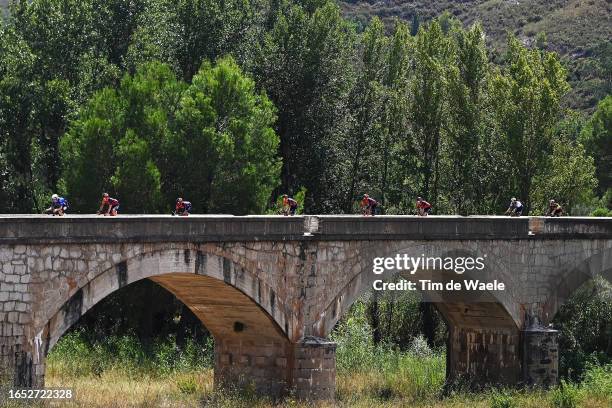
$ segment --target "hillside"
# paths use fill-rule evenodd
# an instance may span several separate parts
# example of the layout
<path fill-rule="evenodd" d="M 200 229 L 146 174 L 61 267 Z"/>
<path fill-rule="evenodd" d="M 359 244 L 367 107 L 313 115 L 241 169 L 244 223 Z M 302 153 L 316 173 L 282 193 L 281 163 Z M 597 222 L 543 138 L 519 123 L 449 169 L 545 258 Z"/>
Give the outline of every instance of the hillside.
<path fill-rule="evenodd" d="M 585 111 L 592 111 L 598 101 L 612 91 L 612 0 L 378 0 L 368 0 L 364 1 L 350 0 L 340 2 L 346 17 L 356 22 L 359 27 L 363 27 L 374 14 L 381 17 L 388 27 L 392 27 L 394 20 L 398 18 L 412 23 L 416 20 L 422 23 L 447 11 L 454 15 L 466 24 L 481 21 L 486 30 L 489 44 L 494 55 L 499 56 L 503 54 L 507 31 L 513 32 L 529 45 L 536 44 L 536 38 L 545 39 L 544 46 L 561 54 L 569 71 L 572 90 L 565 100 L 567 106 Z M 10 0 L 0 0 L 0 8 L 6 8 Z"/>
<path fill-rule="evenodd" d="M 372 16 L 377 15 L 391 27 L 396 17 L 412 23 L 416 20 L 423 22 L 448 11 L 467 24 L 478 21 L 482 22 L 487 34 L 489 43 L 494 53 L 502 55 L 508 31 L 516 33 L 526 44 L 534 44 L 537 38 L 546 39 L 543 43 L 547 49 L 559 52 L 570 72 L 570 79 L 573 89 L 566 99 L 566 105 L 582 110 L 590 111 L 612 88 L 612 1 L 608 0 L 462 0 L 458 1 L 440 0 L 385 0 L 381 1 L 351 1 L 341 2 L 345 15 L 362 27 Z"/>

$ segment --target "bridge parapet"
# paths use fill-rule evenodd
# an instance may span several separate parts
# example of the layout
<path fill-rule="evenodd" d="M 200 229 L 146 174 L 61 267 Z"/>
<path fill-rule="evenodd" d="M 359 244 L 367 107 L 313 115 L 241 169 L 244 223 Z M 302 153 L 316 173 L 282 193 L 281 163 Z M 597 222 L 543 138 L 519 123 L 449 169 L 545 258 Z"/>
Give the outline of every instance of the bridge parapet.
<path fill-rule="evenodd" d="M 64 217 L 5 215 L 0 217 L 0 244 L 76 243 L 131 242 L 170 242 L 178 240 L 186 242 L 288 241 L 324 240 L 465 240 L 565 238 L 612 238 L 612 218 L 564 217 L 560 218 L 473 216 L 468 217 L 450 216 L 379 216 L 373 217 L 351 216 L 298 216 L 294 217 L 274 216 L 216 216 L 212 215 L 181 217 L 141 215 L 110 217 L 73 215 Z"/>

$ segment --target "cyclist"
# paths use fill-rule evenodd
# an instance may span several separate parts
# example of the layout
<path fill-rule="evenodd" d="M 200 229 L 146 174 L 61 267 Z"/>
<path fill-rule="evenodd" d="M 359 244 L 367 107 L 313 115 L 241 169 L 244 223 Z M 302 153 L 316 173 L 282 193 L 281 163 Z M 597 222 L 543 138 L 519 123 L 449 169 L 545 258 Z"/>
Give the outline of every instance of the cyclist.
<path fill-rule="evenodd" d="M 429 215 L 432 209 L 432 205 L 421 197 L 417 197 L 416 206 L 418 211 L 418 215 L 421 216 L 425 216 Z"/>
<path fill-rule="evenodd" d="M 118 212 L 119 208 L 119 202 L 117 199 L 110 197 L 108 193 L 104 193 L 100 207 L 97 213 L 98 215 L 102 214 L 105 216 L 116 216 Z M 108 206 L 107 210 L 103 214 L 104 206 Z"/>
<path fill-rule="evenodd" d="M 191 202 L 183 200 L 183 199 L 179 197 L 176 201 L 175 212 L 174 211 L 173 215 L 185 216 L 187 216 L 191 213 L 192 206 Z"/>
<path fill-rule="evenodd" d="M 505 214 L 507 215 L 514 216 L 521 216 L 524 208 L 523 203 L 519 200 L 513 197 L 511 200 L 510 204 Z"/>
<path fill-rule="evenodd" d="M 289 215 L 294 216 L 296 213 L 298 206 L 298 202 L 294 199 L 290 197 L 286 194 L 282 195 L 283 201 L 283 209 L 282 211 L 285 216 Z"/>
<path fill-rule="evenodd" d="M 367 194 L 363 194 L 363 198 L 361 201 L 361 206 L 362 214 L 365 216 L 369 215 L 374 216 L 375 216 L 376 212 L 376 208 L 378 207 L 378 202 Z"/>
<path fill-rule="evenodd" d="M 561 216 L 563 211 L 562 206 L 553 199 L 552 198 L 549 202 L 549 207 L 546 215 L 548 216 L 555 217 Z"/>
<path fill-rule="evenodd" d="M 62 216 L 65 214 L 68 208 L 68 203 L 66 199 L 57 195 L 58 194 L 52 194 L 52 200 L 51 207 L 45 210 L 46 214 Z"/>

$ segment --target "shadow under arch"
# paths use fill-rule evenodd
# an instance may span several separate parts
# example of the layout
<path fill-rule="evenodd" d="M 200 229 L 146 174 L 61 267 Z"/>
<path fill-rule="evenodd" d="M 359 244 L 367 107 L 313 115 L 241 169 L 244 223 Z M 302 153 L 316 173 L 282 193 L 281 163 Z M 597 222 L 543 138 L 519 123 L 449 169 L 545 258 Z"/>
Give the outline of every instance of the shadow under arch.
<path fill-rule="evenodd" d="M 234 384 L 246 381 L 253 382 L 259 392 L 279 394 L 291 380 L 288 367 L 274 367 L 278 358 L 288 358 L 292 351 L 288 334 L 291 321 L 284 304 L 269 287 L 256 276 L 228 258 L 187 248 L 174 247 L 140 254 L 124 260 L 103 271 L 73 290 L 67 300 L 52 313 L 41 330 L 34 338 L 33 362 L 44 367 L 45 357 L 62 335 L 90 309 L 110 294 L 130 284 L 143 279 L 150 279 L 166 289 L 184 303 L 199 319 L 215 339 L 215 383 L 220 384 L 229 382 Z M 265 371 L 260 379 L 252 375 L 255 368 Z"/>
<path fill-rule="evenodd" d="M 372 273 L 372 258 L 364 256 L 358 269 L 351 278 L 335 295 L 319 315 L 319 319 L 313 323 L 311 330 L 314 334 L 323 337 L 327 336 L 354 302 L 366 293 L 373 290 L 373 285 L 376 280 L 390 282 L 399 277 L 418 283 L 419 279 L 428 279 L 433 281 L 446 283 L 450 281 L 477 280 L 483 282 L 489 282 L 495 279 L 506 282 L 506 288 L 502 291 L 446 291 L 433 291 L 425 292 L 417 288 L 426 302 L 433 303 L 449 323 L 461 323 L 480 328 L 486 323 L 486 316 L 490 316 L 490 326 L 495 327 L 505 327 L 519 330 L 522 315 L 512 300 L 513 287 L 507 283 L 512 282 L 512 278 L 503 272 L 504 268 L 492 259 L 487 259 L 483 271 L 466 271 L 460 275 L 453 271 L 418 270 L 413 274 L 395 270 L 388 270 L 378 275 Z M 382 257 L 399 254 L 412 253 L 422 254 L 426 257 L 452 258 L 456 259 L 469 257 L 476 258 L 474 251 L 466 248 L 449 249 L 436 253 L 436 248 L 430 248 L 428 244 L 419 244 L 417 252 L 413 248 L 397 250 L 385 253 Z"/>
<path fill-rule="evenodd" d="M 552 289 L 544 305 L 544 316 L 547 320 L 543 323 L 548 323 L 557 313 L 563 304 L 580 288 L 587 282 L 599 276 L 612 283 L 612 247 L 594 254 L 584 260 L 564 274 L 561 279 L 551 282 Z"/>
<path fill-rule="evenodd" d="M 447 381 L 453 381 L 462 377 L 469 377 L 470 381 L 486 383 L 515 384 L 520 377 L 520 312 L 512 301 L 512 289 L 508 291 L 435 291 L 426 292 L 419 290 L 425 301 L 431 303 L 440 313 L 449 328 L 449 334 L 447 340 Z M 474 280 L 488 282 L 494 279 L 506 280 L 511 285 L 512 277 L 508 275 L 502 265 L 491 259 L 487 261 L 488 265 L 483 271 L 466 271 L 460 275 L 453 271 L 441 271 L 418 269 L 413 276 L 393 269 L 376 276 L 372 271 L 372 257 L 368 257 L 376 248 L 366 251 L 360 262 L 359 269 L 332 299 L 319 315 L 319 319 L 312 325 L 311 330 L 316 336 L 327 336 L 354 302 L 366 293 L 374 290 L 372 286 L 375 280 L 390 282 L 398 278 L 410 280 L 429 279 L 435 282 Z M 416 243 L 414 247 L 406 249 L 386 250 L 383 257 L 407 254 L 423 255 L 427 257 L 454 258 L 476 257 L 473 248 L 461 247 L 442 249 L 428 243 Z"/>

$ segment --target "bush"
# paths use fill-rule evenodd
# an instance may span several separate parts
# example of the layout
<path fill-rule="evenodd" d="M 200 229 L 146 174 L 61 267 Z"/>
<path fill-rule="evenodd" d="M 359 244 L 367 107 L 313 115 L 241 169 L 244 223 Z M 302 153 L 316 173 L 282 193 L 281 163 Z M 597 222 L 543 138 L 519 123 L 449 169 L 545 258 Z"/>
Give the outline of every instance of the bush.
<path fill-rule="evenodd" d="M 574 381 L 582 380 L 582 375 L 589 366 L 596 366 L 612 363 L 612 356 L 608 351 L 609 338 L 612 333 L 612 285 L 603 278 L 599 277 L 586 283 L 577 290 L 559 310 L 553 320 L 554 326 L 560 331 L 559 344 L 559 371 L 560 375 Z"/>
<path fill-rule="evenodd" d="M 612 211 L 605 208 L 600 207 L 596 209 L 591 213 L 591 216 L 596 217 L 612 217 Z"/>
<path fill-rule="evenodd" d="M 491 408 L 514 408 L 518 406 L 511 394 L 506 391 L 493 391 L 491 398 Z"/>
<path fill-rule="evenodd" d="M 432 349 L 429 346 L 426 339 L 420 334 L 412 340 L 409 350 L 410 354 L 418 358 L 422 358 L 431 357 L 433 353 Z"/>
<path fill-rule="evenodd" d="M 562 380 L 559 386 L 551 392 L 552 405 L 556 408 L 573 408 L 577 407 L 580 399 L 580 393 L 578 387 L 572 384 L 565 381 L 566 380 Z"/>
<path fill-rule="evenodd" d="M 183 377 L 178 379 L 177 380 L 177 386 L 180 391 L 185 394 L 193 394 L 196 392 L 197 388 L 197 384 L 194 378 L 192 377 Z"/>
<path fill-rule="evenodd" d="M 587 369 L 584 376 L 582 386 L 585 391 L 588 395 L 604 399 L 612 399 L 612 364 L 601 366 L 590 365 Z"/>

